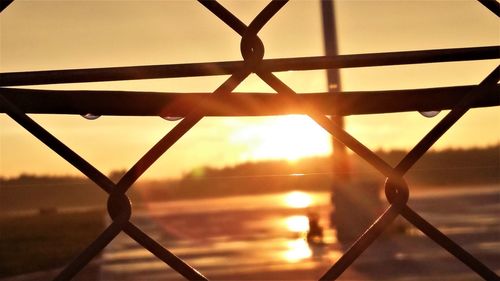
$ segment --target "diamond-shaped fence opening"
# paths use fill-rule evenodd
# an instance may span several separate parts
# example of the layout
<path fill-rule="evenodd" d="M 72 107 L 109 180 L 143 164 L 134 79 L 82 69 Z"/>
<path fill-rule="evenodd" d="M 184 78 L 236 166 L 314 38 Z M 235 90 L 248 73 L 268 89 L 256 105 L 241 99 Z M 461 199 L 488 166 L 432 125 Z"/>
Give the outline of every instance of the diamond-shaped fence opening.
<path fill-rule="evenodd" d="M 93 181 L 109 195 L 107 205 L 109 214 L 112 220 L 105 230 L 57 276 L 54 280 L 69 280 L 85 266 L 119 234 L 123 232 L 187 279 L 206 280 L 202 274 L 166 249 L 130 221 L 132 209 L 126 193 L 145 171 L 178 140 L 206 116 L 275 115 L 293 113 L 306 114 L 339 141 L 343 143 L 386 177 L 385 192 L 390 205 L 366 231 L 331 267 L 320 280 L 337 279 L 381 234 L 398 217 L 402 217 L 486 280 L 499 280 L 496 274 L 408 206 L 409 188 L 403 177 L 437 140 L 472 107 L 499 106 L 499 90 L 498 83 L 500 72 L 498 66 L 477 85 L 410 90 L 377 91 L 332 95 L 321 94 L 299 95 L 273 73 L 279 71 L 342 68 L 495 59 L 500 57 L 499 46 L 464 48 L 369 54 L 277 59 L 264 59 L 264 43 L 257 35 L 288 1 L 272 1 L 258 14 L 248 26 L 241 21 L 216 1 L 198 1 L 241 37 L 241 51 L 244 61 L 124 67 L 8 73 L 2 73 L 0 81 L 0 112 L 5 113 Z M 29 117 L 26 113 L 86 114 L 90 112 L 96 115 L 181 116 L 182 120 L 147 152 L 116 184 Z M 451 110 L 394 168 L 332 121 L 327 115 L 345 115 L 410 111 Z M 163 78 L 221 75 L 230 75 L 213 93 L 187 94 L 165 94 L 142 92 L 112 91 L 66 91 L 19 89 L 15 86 Z M 256 75 L 278 93 L 274 95 L 244 94 L 232 95 L 233 90 L 252 73 Z M 478 1 L 498 16 L 500 7 L 497 1 Z M 10 1 L 2 1 L 2 9 L 6 8 Z M 118 99 L 122 102 L 117 105 L 113 102 Z"/>

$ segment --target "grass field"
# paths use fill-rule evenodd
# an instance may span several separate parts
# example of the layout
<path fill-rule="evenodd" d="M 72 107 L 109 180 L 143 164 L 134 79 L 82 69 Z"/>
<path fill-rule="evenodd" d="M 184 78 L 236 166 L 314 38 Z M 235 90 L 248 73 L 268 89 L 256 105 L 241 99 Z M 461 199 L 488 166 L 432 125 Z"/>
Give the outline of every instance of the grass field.
<path fill-rule="evenodd" d="M 55 268 L 60 267 L 66 264 L 76 256 L 100 234 L 104 228 L 103 219 L 104 213 L 101 211 L 88 211 L 90 212 L 52 214 L 16 217 L 6 217 L 0 218 L 0 278 L 10 276 Z"/>

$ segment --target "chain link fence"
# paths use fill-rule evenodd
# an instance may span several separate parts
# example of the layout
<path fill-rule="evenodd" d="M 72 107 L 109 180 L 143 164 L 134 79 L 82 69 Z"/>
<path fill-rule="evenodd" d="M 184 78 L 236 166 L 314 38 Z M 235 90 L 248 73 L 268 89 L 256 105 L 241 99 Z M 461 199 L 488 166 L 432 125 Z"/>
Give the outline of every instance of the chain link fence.
<path fill-rule="evenodd" d="M 54 280 L 70 280 L 122 231 L 188 280 L 207 280 L 205 276 L 163 247 L 131 222 L 132 207 L 126 193 L 148 168 L 175 143 L 205 116 L 224 116 L 261 115 L 295 113 L 306 114 L 339 141 L 343 143 L 386 177 L 385 194 L 390 205 L 319 280 L 332 280 L 338 278 L 381 234 L 398 216 L 402 217 L 486 280 L 500 280 L 494 272 L 427 221 L 407 205 L 410 188 L 405 181 L 404 176 L 432 145 L 472 107 L 499 106 L 499 87 L 500 65 L 477 85 L 443 88 L 329 95 L 321 94 L 304 96 L 297 93 L 273 74 L 278 71 L 326 69 L 492 59 L 500 58 L 499 46 L 356 55 L 331 56 L 264 60 L 264 44 L 257 36 L 271 18 L 277 14 L 288 1 L 272 1 L 260 12 L 248 26 L 217 2 L 200 0 L 201 4 L 241 36 L 241 54 L 244 61 L 70 70 L 2 73 L 0 81 L 0 112 L 5 113 L 93 181 L 109 195 L 107 205 L 112 222 L 87 248 L 60 272 Z M 116 184 L 89 163 L 29 117 L 27 113 L 84 114 L 90 113 L 98 115 L 141 115 L 182 116 L 182 120 L 144 155 Z M 452 109 L 395 167 L 391 166 L 355 138 L 332 122 L 328 115 L 340 115 L 438 110 Z M 217 75 L 230 74 L 229 78 L 225 81 L 211 94 L 169 94 L 99 91 L 99 97 L 92 96 L 90 91 L 61 91 L 16 89 L 9 86 L 50 84 Z M 276 95 L 264 95 L 247 94 L 231 95 L 235 88 L 253 72 L 276 91 Z M 500 15 L 500 5 L 495 1 L 479 0 L 482 4 L 496 15 Z M 118 107 L 112 103 L 118 96 L 122 101 Z M 2 10 L 12 1 L 2 1 Z M 140 102 L 141 108 L 134 106 Z"/>

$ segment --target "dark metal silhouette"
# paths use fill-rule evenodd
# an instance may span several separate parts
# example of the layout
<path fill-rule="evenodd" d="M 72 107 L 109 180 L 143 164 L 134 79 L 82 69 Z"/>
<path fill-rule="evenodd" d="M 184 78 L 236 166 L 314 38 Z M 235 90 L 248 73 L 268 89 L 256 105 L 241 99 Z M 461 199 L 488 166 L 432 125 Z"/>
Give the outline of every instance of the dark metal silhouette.
<path fill-rule="evenodd" d="M 0 0 L 0 12 L 1 12 L 11 4 L 14 0 Z"/>
<path fill-rule="evenodd" d="M 479 2 L 492 12 L 498 17 L 500 17 L 500 3 L 496 0 L 478 0 Z"/>

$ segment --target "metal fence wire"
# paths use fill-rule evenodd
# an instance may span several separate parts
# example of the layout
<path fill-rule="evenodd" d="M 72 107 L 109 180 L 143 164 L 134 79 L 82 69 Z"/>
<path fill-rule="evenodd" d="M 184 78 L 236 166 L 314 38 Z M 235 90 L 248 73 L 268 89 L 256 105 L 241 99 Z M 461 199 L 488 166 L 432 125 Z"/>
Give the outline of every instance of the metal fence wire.
<path fill-rule="evenodd" d="M 122 231 L 188 280 L 206 280 L 205 276 L 163 247 L 130 221 L 132 209 L 126 193 L 134 182 L 166 151 L 205 116 L 229 116 L 298 113 L 306 114 L 337 139 L 370 164 L 386 177 L 385 192 L 390 205 L 380 216 L 353 244 L 319 280 L 330 280 L 338 278 L 381 234 L 398 216 L 402 217 L 486 280 L 500 280 L 494 272 L 427 221 L 407 205 L 410 190 L 404 179 L 405 175 L 436 141 L 472 107 L 496 106 L 500 104 L 499 78 L 500 66 L 496 67 L 479 85 L 427 89 L 390 91 L 333 95 L 300 95 L 274 75 L 279 71 L 342 68 L 495 59 L 500 57 L 500 46 L 354 55 L 347 55 L 264 60 L 264 45 L 258 36 L 259 32 L 273 16 L 277 14 L 288 1 L 271 1 L 254 19 L 248 26 L 241 21 L 216 1 L 198 0 L 201 4 L 241 36 L 241 54 L 244 61 L 68 70 L 2 73 L 0 77 L 0 112 L 5 113 L 93 181 L 109 194 L 107 206 L 112 222 L 85 250 L 60 272 L 54 280 L 69 280 L 83 268 Z M 85 114 L 90 112 L 99 115 L 145 115 L 182 116 L 182 120 L 146 153 L 116 184 L 29 117 L 25 113 Z M 344 115 L 388 112 L 437 110 L 452 109 L 394 168 L 333 122 L 327 115 Z M 198 94 L 151 93 L 100 91 L 98 96 L 92 95 L 92 91 L 64 91 L 17 89 L 8 86 L 127 80 L 140 79 L 204 76 L 230 74 L 229 78 L 212 93 Z M 236 87 L 253 72 L 276 91 L 277 95 L 231 94 Z M 499 18 L 500 14 L 500 4 L 494 0 L 478 0 Z M 117 106 L 112 104 L 118 96 L 123 101 Z M 11 1 L 2 1 L 1 9 L 6 8 Z M 141 108 L 134 106 L 140 102 Z"/>

